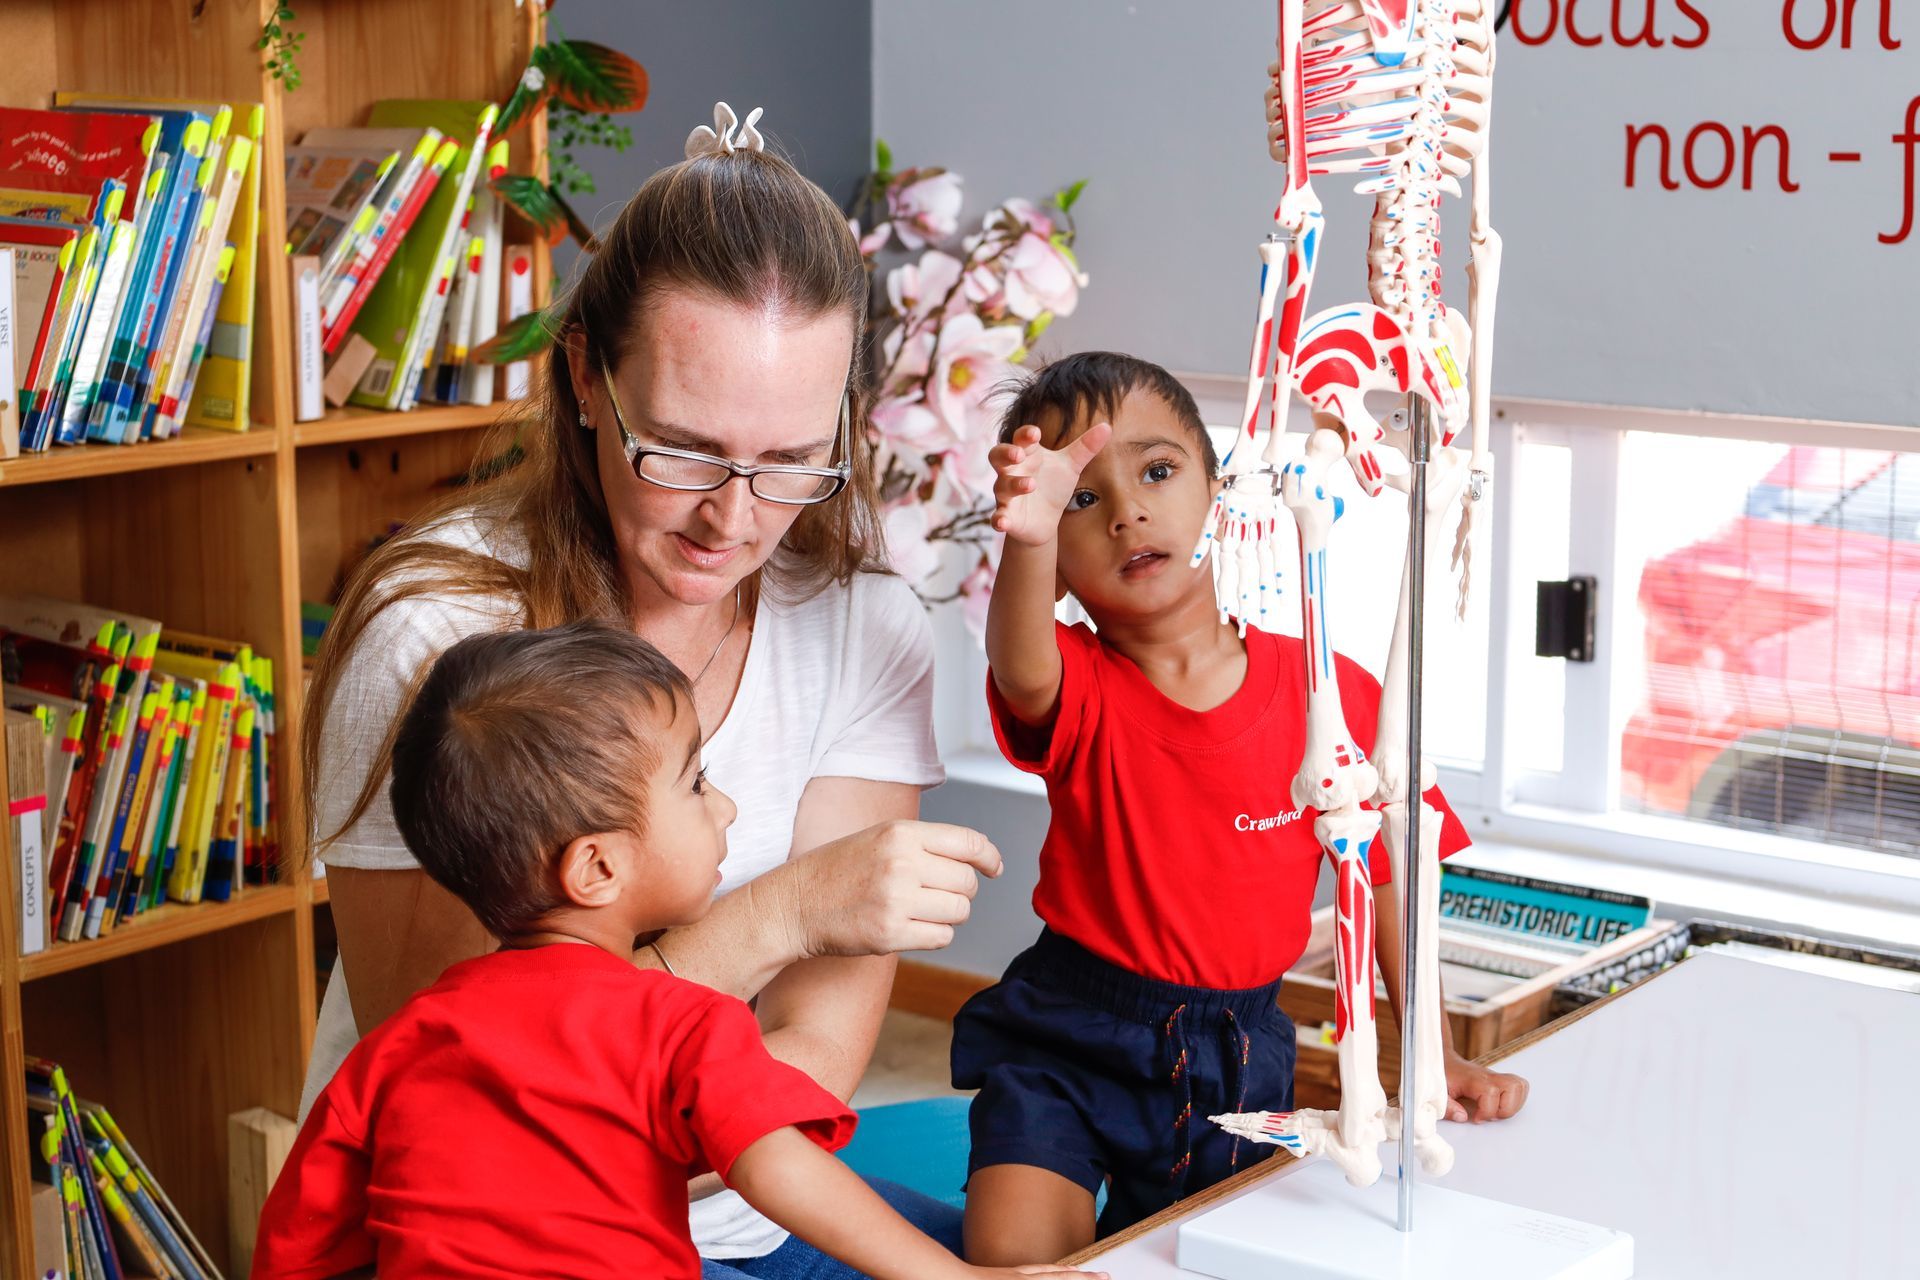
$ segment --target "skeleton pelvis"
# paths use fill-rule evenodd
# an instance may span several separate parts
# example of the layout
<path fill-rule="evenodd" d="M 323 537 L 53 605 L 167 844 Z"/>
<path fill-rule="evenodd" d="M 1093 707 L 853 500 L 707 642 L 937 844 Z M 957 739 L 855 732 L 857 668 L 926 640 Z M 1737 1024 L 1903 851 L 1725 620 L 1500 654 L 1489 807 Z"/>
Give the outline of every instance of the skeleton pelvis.
<path fill-rule="evenodd" d="M 1376 495 L 1385 483 L 1375 449 L 1385 439 L 1386 431 L 1365 401 L 1374 392 L 1402 398 L 1411 390 L 1429 400 L 1449 439 L 1466 417 L 1464 354 L 1468 348 L 1464 321 L 1450 312 L 1441 326 L 1446 336 L 1440 340 L 1414 340 L 1393 314 L 1368 302 L 1334 307 L 1315 314 L 1304 323 L 1292 371 L 1295 391 L 1316 411 L 1316 421 L 1337 423 L 1345 441 L 1345 455 L 1364 491 Z"/>

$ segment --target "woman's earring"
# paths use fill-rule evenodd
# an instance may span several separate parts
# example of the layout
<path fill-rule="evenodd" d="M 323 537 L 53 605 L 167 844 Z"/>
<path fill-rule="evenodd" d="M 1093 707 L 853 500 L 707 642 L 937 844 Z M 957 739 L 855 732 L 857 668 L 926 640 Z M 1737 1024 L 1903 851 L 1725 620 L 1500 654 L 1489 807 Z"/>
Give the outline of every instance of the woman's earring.
<path fill-rule="evenodd" d="M 589 429 L 589 425 L 587 416 L 582 410 L 578 415 L 578 423 L 581 429 Z"/>

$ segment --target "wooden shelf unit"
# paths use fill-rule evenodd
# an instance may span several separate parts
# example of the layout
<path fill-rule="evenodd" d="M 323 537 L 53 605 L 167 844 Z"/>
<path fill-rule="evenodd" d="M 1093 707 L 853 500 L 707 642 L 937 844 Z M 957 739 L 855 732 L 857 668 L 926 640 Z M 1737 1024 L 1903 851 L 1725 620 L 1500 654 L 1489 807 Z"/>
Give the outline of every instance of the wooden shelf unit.
<path fill-rule="evenodd" d="M 321 598 L 372 538 L 414 513 L 447 477 L 468 469 L 483 429 L 516 407 L 425 407 L 405 414 L 342 410 L 314 423 L 293 423 L 290 292 L 278 247 L 285 242 L 284 147 L 313 126 L 362 123 L 371 102 L 395 96 L 506 100 L 539 37 L 541 5 L 499 0 L 312 0 L 298 7 L 303 85 L 289 95 L 265 71 L 255 41 L 279 0 L 0 0 L 9 72 L 0 79 L 0 104 L 44 108 L 57 88 L 264 104 L 265 116 L 250 432 L 192 430 L 163 444 L 72 448 L 0 462 L 0 592 L 39 592 L 153 616 L 172 628 L 245 640 L 272 658 L 279 674 L 276 773 L 281 848 L 297 857 L 305 837 L 297 751 L 302 715 L 300 601 Z M 279 885 L 248 889 L 233 903 L 162 907 L 99 940 L 54 946 L 22 960 L 11 910 L 0 910 L 0 1276 L 31 1274 L 24 1054 L 59 1060 L 82 1095 L 108 1105 L 217 1261 L 227 1262 L 227 1115 L 256 1105 L 294 1115 L 317 1016 L 315 908 L 323 942 L 332 936 L 327 889 L 300 872 Z M 511 134 L 515 171 L 544 172 L 545 122 L 536 117 Z M 535 299 L 547 300 L 551 265 L 540 238 L 510 219 L 508 239 L 535 244 Z M 0 902 L 11 901 L 13 856 L 0 849 Z"/>

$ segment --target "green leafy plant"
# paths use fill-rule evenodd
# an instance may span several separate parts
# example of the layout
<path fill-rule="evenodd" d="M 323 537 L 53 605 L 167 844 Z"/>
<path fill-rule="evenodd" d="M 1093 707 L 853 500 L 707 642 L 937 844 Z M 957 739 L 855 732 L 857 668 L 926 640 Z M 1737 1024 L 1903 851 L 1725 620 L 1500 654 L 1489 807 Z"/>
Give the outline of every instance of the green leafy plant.
<path fill-rule="evenodd" d="M 649 94 L 649 78 L 643 66 L 627 55 L 598 43 L 563 39 L 555 32 L 536 46 L 496 124 L 502 136 L 539 111 L 547 112 L 549 178 L 508 174 L 490 182 L 491 189 L 554 244 L 570 235 L 589 252 L 598 247 L 590 226 L 565 197 L 597 192 L 592 176 L 576 155 L 575 149 L 597 145 L 620 153 L 632 145 L 632 130 L 610 118 L 613 114 L 642 110 Z M 507 363 L 527 359 L 549 348 L 555 339 L 543 312 L 534 312 L 509 324 L 496 337 L 470 352 L 469 359 L 490 363 Z"/>
<path fill-rule="evenodd" d="M 266 68 L 288 93 L 297 90 L 301 82 L 301 73 L 295 60 L 306 33 L 293 31 L 290 26 L 297 18 L 291 6 L 278 6 L 263 25 L 262 33 L 256 43 L 256 48 L 267 53 Z"/>

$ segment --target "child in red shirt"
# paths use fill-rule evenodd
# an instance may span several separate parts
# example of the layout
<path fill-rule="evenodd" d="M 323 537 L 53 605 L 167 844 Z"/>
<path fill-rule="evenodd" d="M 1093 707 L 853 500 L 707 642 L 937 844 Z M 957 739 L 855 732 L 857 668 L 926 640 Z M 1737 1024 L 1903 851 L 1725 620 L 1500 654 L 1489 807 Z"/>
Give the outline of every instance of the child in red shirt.
<path fill-rule="evenodd" d="M 969 1001 L 954 1023 L 954 1085 L 976 1089 L 964 1236 L 970 1260 L 1002 1263 L 1065 1255 L 1271 1154 L 1206 1125 L 1207 1114 L 1291 1107 L 1295 1030 L 1276 1004 L 1281 975 L 1303 952 L 1322 853 L 1314 834 L 1315 811 L 1292 809 L 1288 785 L 1305 749 L 1306 697 L 1302 641 L 1222 621 L 1208 572 L 1189 563 L 1218 486 L 1214 451 L 1191 395 L 1162 368 L 1129 356 L 1094 351 L 1045 367 L 1009 406 L 992 460 L 997 473 L 995 527 L 1007 536 L 988 616 L 989 700 L 999 744 L 1011 763 L 1045 778 L 1052 811 L 1033 902 L 1047 929 L 998 984 Z M 1461 1060 L 1447 1049 L 1453 1118 L 1498 1118 L 1519 1108 L 1526 1083 Z M 1342 656 L 1334 664 L 1347 723 L 1362 751 L 1372 748 L 1380 688 L 1366 672 Z M 1443 814 L 1442 853 L 1465 846 L 1467 834 L 1435 789 L 1426 798 Z M 1070 590 L 1096 627 L 1057 625 L 1053 606 Z M 1371 863 L 1376 886 L 1389 876 L 1378 844 Z M 1109 1200 L 1096 1225 L 1094 1197 L 1104 1182 Z"/>
<path fill-rule="evenodd" d="M 393 751 L 392 799 L 398 826 L 427 873 L 461 899 L 503 944 L 499 951 L 455 965 L 361 1041 L 317 1101 L 263 1210 L 252 1273 L 256 1277 L 330 1277 L 374 1266 L 381 1280 L 415 1277 L 699 1277 L 701 1266 L 688 1230 L 688 1178 L 711 1168 L 762 1212 L 819 1248 L 880 1278 L 1078 1275 L 1053 1268 L 993 1272 L 967 1266 L 906 1222 L 829 1152 L 850 1138 L 855 1120 L 836 1097 L 765 1051 L 752 1013 L 742 1001 L 630 962 L 637 936 L 699 919 L 711 901 L 734 808 L 699 769 L 701 734 L 686 677 L 628 629 L 580 623 L 558 628 L 470 637 L 442 654 L 404 718 Z"/>

